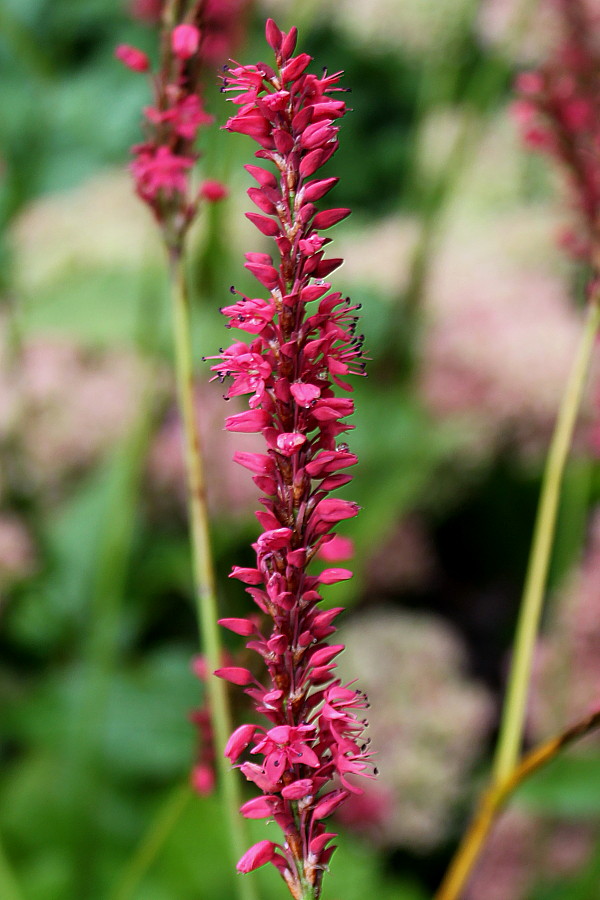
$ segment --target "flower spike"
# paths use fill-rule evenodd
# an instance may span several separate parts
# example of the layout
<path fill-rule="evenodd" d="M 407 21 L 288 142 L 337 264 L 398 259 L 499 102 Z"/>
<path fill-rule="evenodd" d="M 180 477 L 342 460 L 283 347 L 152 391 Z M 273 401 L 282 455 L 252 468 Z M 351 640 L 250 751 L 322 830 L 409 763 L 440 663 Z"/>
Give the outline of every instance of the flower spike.
<path fill-rule="evenodd" d="M 225 419 L 229 431 L 262 433 L 267 449 L 262 453 L 236 453 L 235 460 L 250 471 L 263 496 L 257 517 L 264 530 L 255 543 L 256 568 L 234 566 L 231 576 L 240 580 L 261 611 L 271 617 L 271 633 L 261 633 L 254 614 L 248 620 L 224 619 L 223 626 L 250 638 L 246 646 L 261 655 L 269 675 L 262 685 L 247 670 L 230 667 L 217 673 L 242 687 L 268 721 L 268 726 L 242 725 L 234 732 L 226 750 L 233 763 L 247 753 L 239 768 L 264 794 L 243 805 L 243 816 L 273 818 L 285 834 L 282 846 L 264 840 L 250 849 L 237 866 L 244 873 L 271 861 L 280 872 L 295 900 L 319 900 L 323 874 L 334 849 L 323 821 L 357 788 L 354 775 L 373 776 L 369 750 L 362 737 L 366 698 L 340 683 L 334 662 L 344 645 L 327 643 L 340 609 L 319 611 L 320 587 L 352 578 L 351 570 L 335 567 L 310 575 L 310 565 L 322 546 L 332 543 L 329 561 L 347 558 L 350 542 L 335 537 L 335 526 L 359 513 L 356 503 L 327 495 L 352 479 L 344 471 L 358 460 L 338 438 L 352 427 L 346 421 L 354 409 L 352 399 L 335 395 L 336 386 L 351 392 L 348 376 L 363 374 L 362 336 L 356 337 L 357 309 L 325 280 L 343 261 L 325 256 L 330 239 L 319 233 L 336 225 L 351 212 L 345 208 L 317 209 L 316 204 L 337 184 L 337 177 L 321 178 L 317 173 L 338 149 L 339 121 L 347 111 L 344 102 L 333 98 L 342 74 L 316 76 L 308 71 L 312 60 L 305 52 L 295 56 L 296 28 L 285 34 L 269 19 L 265 36 L 275 55 L 275 64 L 234 65 L 227 70 L 222 89 L 236 108 L 225 128 L 249 136 L 258 144 L 255 158 L 272 166 L 246 165 L 255 183 L 247 192 L 257 211 L 246 214 L 261 235 L 274 241 L 273 253 L 247 253 L 245 266 L 270 293 L 267 299 L 248 297 L 234 290 L 235 302 L 222 308 L 230 328 L 249 334 L 249 344 L 238 340 L 214 358 L 213 373 L 220 382 L 231 379 L 226 396 L 249 395 L 248 409 Z"/>

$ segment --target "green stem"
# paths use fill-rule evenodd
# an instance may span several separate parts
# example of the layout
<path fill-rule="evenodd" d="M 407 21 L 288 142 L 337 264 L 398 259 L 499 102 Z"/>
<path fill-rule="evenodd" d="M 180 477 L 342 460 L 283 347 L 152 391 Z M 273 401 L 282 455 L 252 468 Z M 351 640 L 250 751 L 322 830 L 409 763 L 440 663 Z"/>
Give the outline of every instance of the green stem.
<path fill-rule="evenodd" d="M 22 900 L 22 894 L 18 886 L 10 864 L 5 852 L 2 842 L 0 840 L 0 896 L 5 900 Z"/>
<path fill-rule="evenodd" d="M 182 254 L 173 250 L 170 259 L 170 272 L 174 319 L 174 335 L 178 394 L 184 429 L 184 445 L 188 483 L 188 498 L 192 553 L 192 563 L 195 586 L 195 598 L 202 645 L 209 673 L 206 686 L 213 727 L 218 773 L 231 841 L 231 851 L 237 861 L 247 848 L 245 832 L 239 810 L 241 799 L 237 776 L 223 752 L 232 729 L 226 685 L 224 681 L 211 675 L 222 663 L 222 652 L 219 628 L 215 577 L 213 568 L 206 498 L 206 487 L 201 442 L 194 400 L 194 379 L 191 337 L 190 308 Z M 237 878 L 236 885 L 240 900 L 253 900 L 254 892 L 252 883 L 245 879 Z"/>
<path fill-rule="evenodd" d="M 507 693 L 496 752 L 492 781 L 499 784 L 514 769 L 520 751 L 534 648 L 538 632 L 556 524 L 562 482 L 569 450 L 589 370 L 595 339 L 600 323 L 600 299 L 596 295 L 590 303 L 582 336 L 561 404 L 546 464 L 517 630 Z"/>
<path fill-rule="evenodd" d="M 186 785 L 174 790 L 159 811 L 156 817 L 127 866 L 115 888 L 110 894 L 108 900 L 129 900 L 134 894 L 143 877 L 162 848 L 187 807 L 192 795 L 190 788 Z"/>

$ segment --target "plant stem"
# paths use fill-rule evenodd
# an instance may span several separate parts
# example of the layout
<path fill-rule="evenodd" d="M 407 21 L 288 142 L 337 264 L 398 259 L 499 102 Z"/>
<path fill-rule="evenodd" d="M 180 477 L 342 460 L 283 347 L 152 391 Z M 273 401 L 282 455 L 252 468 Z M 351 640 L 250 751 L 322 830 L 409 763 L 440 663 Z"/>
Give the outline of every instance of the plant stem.
<path fill-rule="evenodd" d="M 236 774 L 224 755 L 224 749 L 232 729 L 228 698 L 225 682 L 211 675 L 222 663 L 222 653 L 219 629 L 215 578 L 212 559 L 206 497 L 206 485 L 200 436 L 194 399 L 194 381 L 189 300 L 182 253 L 174 249 L 170 256 L 170 273 L 174 320 L 174 339 L 178 396 L 184 429 L 184 446 L 188 485 L 188 506 L 191 535 L 193 576 L 195 584 L 195 598 L 202 645 L 208 669 L 206 687 L 213 728 L 219 778 L 231 841 L 231 850 L 236 862 L 247 849 L 242 818 L 239 813 L 241 798 Z M 241 900 L 253 900 L 254 892 L 252 883 L 245 879 L 237 878 L 235 884 Z"/>
<path fill-rule="evenodd" d="M 600 727 L 600 712 L 596 712 L 559 735 L 551 739 L 529 753 L 524 758 L 507 776 L 489 787 L 482 796 L 476 813 L 463 839 L 441 886 L 433 900 L 457 900 L 469 876 L 495 820 L 510 796 L 529 776 L 555 758 L 563 748 Z"/>
<path fill-rule="evenodd" d="M 191 789 L 187 785 L 179 787 L 169 795 L 127 866 L 115 888 L 109 895 L 109 900 L 130 900 L 133 896 L 143 877 L 162 848 L 173 829 L 185 810 L 192 796 Z"/>
<path fill-rule="evenodd" d="M 503 712 L 493 771 L 493 783 L 498 784 L 505 780 L 515 767 L 519 755 L 523 732 L 533 654 L 538 632 L 553 542 L 555 533 L 560 494 L 567 458 L 589 370 L 595 339 L 600 323 L 600 298 L 596 295 L 590 300 L 583 332 L 561 403 L 544 473 L 530 556 L 519 617 L 506 699 Z"/>
<path fill-rule="evenodd" d="M 5 900 L 22 900 L 22 895 L 5 852 L 3 844 L 0 841 L 0 896 Z"/>

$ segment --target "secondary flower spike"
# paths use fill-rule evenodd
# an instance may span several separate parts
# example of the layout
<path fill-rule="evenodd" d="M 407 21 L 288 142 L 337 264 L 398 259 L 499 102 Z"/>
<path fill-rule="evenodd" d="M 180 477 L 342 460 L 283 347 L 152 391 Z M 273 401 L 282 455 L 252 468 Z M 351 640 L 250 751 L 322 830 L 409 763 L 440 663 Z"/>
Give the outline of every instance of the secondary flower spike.
<path fill-rule="evenodd" d="M 203 69 L 205 31 L 200 26 L 204 15 L 203 0 L 194 0 L 190 4 L 176 7 L 182 20 L 165 26 L 160 65 L 151 80 L 154 95 L 152 104 L 144 109 L 146 140 L 132 148 L 134 159 L 131 166 L 137 194 L 150 207 L 161 229 L 170 252 L 180 253 L 185 235 L 202 201 L 216 202 L 226 195 L 226 188 L 218 182 L 208 181 L 198 188 L 192 185 L 191 173 L 199 157 L 195 144 L 199 128 L 213 123 L 213 117 L 204 110 L 200 82 Z M 120 44 L 114 55 L 133 71 L 143 73 L 150 71 L 150 62 L 147 56 L 135 47 Z"/>
<path fill-rule="evenodd" d="M 600 142 L 600 54 L 597 38 L 600 13 L 584 0 L 556 0 L 555 13 L 560 30 L 559 43 L 547 60 L 538 70 L 520 73 L 516 85 L 521 98 L 515 103 L 514 111 L 526 142 L 532 148 L 549 155 L 559 162 L 567 176 L 571 201 L 576 213 L 576 227 L 564 233 L 562 242 L 573 255 L 591 262 L 597 267 L 600 263 L 600 168 L 598 153 Z"/>
<path fill-rule="evenodd" d="M 324 820 L 353 792 L 360 792 L 352 776 L 373 774 L 369 751 L 363 737 L 366 696 L 337 678 L 335 658 L 344 646 L 328 644 L 340 608 L 321 611 L 319 585 L 345 581 L 353 574 L 345 568 L 329 568 L 320 574 L 309 574 L 313 557 L 334 538 L 336 524 L 359 513 L 356 503 L 327 495 L 351 480 L 346 470 L 358 461 L 339 437 L 352 427 L 344 420 L 354 412 L 352 399 L 335 396 L 334 387 L 351 392 L 348 376 L 364 373 L 363 336 L 357 334 L 357 308 L 325 280 L 343 261 L 325 256 L 330 239 L 319 234 L 350 214 L 346 208 L 317 209 L 314 204 L 332 190 L 338 179 L 317 174 L 338 148 L 338 121 L 347 112 L 339 85 L 341 73 L 313 75 L 308 70 L 312 58 L 304 53 L 294 56 L 297 32 L 282 33 L 271 19 L 266 26 L 267 41 L 275 54 L 275 65 L 233 66 L 223 79 L 223 89 L 238 108 L 225 127 L 253 138 L 259 146 L 254 156 L 270 165 L 245 166 L 257 184 L 247 192 L 259 211 L 247 214 L 260 233 L 274 240 L 274 253 L 247 253 L 246 267 L 269 293 L 268 299 L 248 297 L 231 288 L 236 300 L 222 309 L 230 328 L 250 334 L 250 343 L 238 340 L 220 353 L 213 368 L 219 380 L 232 379 L 226 396 L 249 395 L 249 410 L 228 417 L 225 427 L 230 431 L 261 432 L 266 444 L 265 453 L 236 453 L 235 460 L 249 470 L 263 496 L 257 517 L 263 530 L 255 544 L 256 568 L 234 567 L 231 575 L 249 586 L 245 588 L 270 623 L 270 632 L 258 629 L 254 618 L 221 620 L 224 626 L 248 638 L 247 647 L 262 656 L 268 672 L 263 684 L 249 670 L 219 669 L 218 675 L 244 687 L 268 725 L 241 725 L 231 737 L 225 753 L 263 793 L 241 807 L 245 817 L 274 819 L 283 831 L 282 843 L 263 840 L 248 850 L 238 864 L 239 872 L 248 872 L 270 861 L 279 870 L 295 900 L 319 900 L 323 875 L 335 847 Z"/>

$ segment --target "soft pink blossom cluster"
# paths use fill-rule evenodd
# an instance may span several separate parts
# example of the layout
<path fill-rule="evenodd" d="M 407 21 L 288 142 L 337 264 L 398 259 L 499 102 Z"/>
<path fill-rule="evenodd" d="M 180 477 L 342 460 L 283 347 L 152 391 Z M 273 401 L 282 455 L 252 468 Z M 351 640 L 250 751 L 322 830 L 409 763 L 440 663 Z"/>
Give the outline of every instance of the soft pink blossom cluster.
<path fill-rule="evenodd" d="M 127 430 L 135 411 L 144 376 L 143 367 L 133 355 L 125 351 L 87 349 L 65 338 L 36 337 L 26 340 L 18 359 L 12 361 L 7 354 L 0 361 L 0 441 L 10 456 L 12 447 L 18 448 L 18 457 L 13 464 L 6 464 L 5 471 L 24 484 L 9 486 L 17 490 L 40 491 L 47 496 L 53 496 L 63 488 L 66 481 L 97 461 Z"/>
<path fill-rule="evenodd" d="M 340 665 L 343 673 L 357 677 L 367 692 L 371 705 L 368 731 L 377 750 L 378 781 L 367 784 L 363 795 L 353 796 L 337 813 L 343 823 L 364 834 L 381 847 L 405 847 L 423 854 L 439 845 L 449 836 L 457 806 L 465 796 L 474 766 L 480 761 L 494 718 L 494 700 L 484 686 L 468 675 L 466 651 L 460 636 L 442 619 L 436 616 L 389 608 L 376 608 L 355 616 L 340 630 L 346 649 Z"/>
<path fill-rule="evenodd" d="M 576 208 L 578 228 L 563 235 L 563 242 L 574 255 L 589 260 L 600 255 L 598 250 L 600 210 L 600 165 L 597 159 L 600 142 L 600 44 L 597 36 L 600 29 L 600 7 L 591 8 L 584 0 L 555 0 L 560 24 L 560 37 L 555 48 L 548 55 L 546 61 L 535 70 L 522 73 L 516 81 L 520 99 L 513 108 L 528 146 L 551 156 L 561 165 L 567 179 L 571 204 Z"/>

